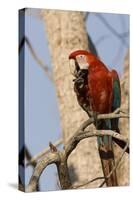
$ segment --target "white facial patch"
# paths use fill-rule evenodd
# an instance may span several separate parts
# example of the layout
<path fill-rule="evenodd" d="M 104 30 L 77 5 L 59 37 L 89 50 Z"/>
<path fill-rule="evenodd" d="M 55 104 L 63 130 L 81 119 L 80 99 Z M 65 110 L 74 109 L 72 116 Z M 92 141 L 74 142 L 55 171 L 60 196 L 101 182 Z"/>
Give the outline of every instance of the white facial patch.
<path fill-rule="evenodd" d="M 79 55 L 77 56 L 76 57 L 76 61 L 77 61 L 80 68 L 81 69 L 88 69 L 89 65 L 89 63 L 88 63 L 85 55 Z"/>
<path fill-rule="evenodd" d="M 74 75 L 75 67 L 75 61 L 72 59 L 69 60 L 69 66 L 70 72 L 73 76 Z"/>

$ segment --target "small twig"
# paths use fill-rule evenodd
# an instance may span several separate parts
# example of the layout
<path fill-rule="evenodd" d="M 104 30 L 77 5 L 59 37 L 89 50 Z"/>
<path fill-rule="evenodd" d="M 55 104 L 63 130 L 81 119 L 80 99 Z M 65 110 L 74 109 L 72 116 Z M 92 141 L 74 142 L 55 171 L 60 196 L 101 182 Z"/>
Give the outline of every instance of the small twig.
<path fill-rule="evenodd" d="M 23 37 L 20 43 L 19 48 L 19 53 L 22 48 L 24 44 L 25 43 L 26 43 L 33 57 L 37 63 L 44 71 L 50 80 L 53 81 L 53 78 L 51 73 L 49 69 L 37 55 L 30 42 L 28 38 L 26 37 L 27 36 Z"/>
<path fill-rule="evenodd" d="M 103 23 L 114 35 L 115 36 L 126 46 L 127 46 L 127 44 L 123 36 L 123 32 L 122 34 L 117 32 L 107 21 L 103 16 L 102 14 L 98 13 L 96 14 L 95 14 Z M 125 33 L 124 34 L 125 36 Z"/>
<path fill-rule="evenodd" d="M 50 148 L 48 147 L 46 148 L 42 151 L 37 154 L 31 158 L 31 159 L 27 164 L 27 166 L 31 165 L 32 163 L 36 162 L 48 153 L 50 152 Z M 57 147 L 61 144 L 62 144 L 63 140 L 62 138 L 58 140 L 53 144 L 56 148 Z"/>
<path fill-rule="evenodd" d="M 103 36 L 99 37 L 97 41 L 95 42 L 96 46 L 97 46 L 106 39 L 109 38 L 109 35 L 101 35 Z"/>
<path fill-rule="evenodd" d="M 50 141 L 49 143 L 50 151 L 53 152 L 57 152 L 57 149 L 55 145 L 53 145 Z"/>
<path fill-rule="evenodd" d="M 105 177 L 98 177 L 91 180 L 86 182 L 79 185 L 72 186 L 73 189 L 76 189 L 82 187 L 91 183 L 98 180 L 105 179 Z"/>

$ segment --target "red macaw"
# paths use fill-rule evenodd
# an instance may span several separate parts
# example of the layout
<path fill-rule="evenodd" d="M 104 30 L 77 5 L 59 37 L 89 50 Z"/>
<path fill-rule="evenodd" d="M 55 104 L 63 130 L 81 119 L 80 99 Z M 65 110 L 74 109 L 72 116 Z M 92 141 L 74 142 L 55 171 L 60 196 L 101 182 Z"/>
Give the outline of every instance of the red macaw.
<path fill-rule="evenodd" d="M 91 53 L 87 51 L 83 50 L 78 50 L 73 52 L 69 55 L 69 59 L 73 59 L 71 60 L 74 61 L 74 71 L 73 75 L 75 76 L 74 83 L 74 90 L 76 93 L 78 102 L 81 107 L 89 114 L 90 110 L 95 116 L 99 113 L 100 114 L 110 113 L 120 107 L 121 103 L 121 94 L 120 83 L 119 78 L 117 72 L 113 69 L 111 72 L 100 59 Z M 104 175 L 106 178 L 111 171 L 114 165 L 114 157 L 112 137 L 110 136 L 97 137 L 98 143 L 98 147 L 102 165 Z M 110 129 L 119 132 L 118 123 L 118 119 L 105 119 L 103 120 L 96 120 L 95 126 L 99 130 L 106 130 Z M 116 171 L 114 171 L 110 177 L 106 181 L 107 186 L 117 186 L 117 180 Z M 114 141 L 117 143 L 123 148 L 125 144 L 119 144 L 119 141 Z"/>

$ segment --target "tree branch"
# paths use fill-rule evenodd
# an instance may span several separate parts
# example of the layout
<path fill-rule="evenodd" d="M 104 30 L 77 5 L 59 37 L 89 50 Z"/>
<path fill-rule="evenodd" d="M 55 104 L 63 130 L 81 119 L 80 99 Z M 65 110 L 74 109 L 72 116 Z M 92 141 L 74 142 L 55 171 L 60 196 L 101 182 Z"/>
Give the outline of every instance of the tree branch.
<path fill-rule="evenodd" d="M 52 81 L 53 81 L 53 78 L 51 73 L 49 69 L 37 55 L 30 42 L 28 38 L 26 37 L 27 36 L 23 37 L 19 45 L 19 53 L 24 45 L 24 43 L 26 43 L 33 57 L 37 63 L 43 70 L 46 74 L 48 78 Z"/>
<path fill-rule="evenodd" d="M 66 155 L 69 156 L 69 155 L 77 145 L 78 144 L 80 140 L 78 140 L 77 136 L 81 135 L 81 134 L 85 133 L 84 131 L 90 124 L 94 123 L 95 120 L 94 117 L 90 117 L 88 120 L 83 123 L 75 133 L 73 137 L 71 137 L 65 147 Z M 125 114 L 125 112 L 121 109 L 120 108 L 116 109 L 113 113 L 105 114 L 100 114 L 97 116 L 97 120 L 104 119 L 122 118 L 129 118 L 129 115 Z M 118 140 L 122 139 L 125 143 L 126 142 L 122 135 L 119 134 L 113 131 L 109 130 L 105 130 L 103 134 L 101 131 L 96 130 L 95 132 L 94 130 L 94 134 L 88 135 L 86 136 L 90 137 L 97 136 L 101 135 L 101 136 L 105 135 L 105 132 L 107 132 L 107 134 L 111 135 L 115 138 L 120 139 Z M 83 137 L 87 137 L 84 135 L 80 136 Z"/>
<path fill-rule="evenodd" d="M 107 21 L 103 16 L 102 14 L 98 13 L 94 15 L 97 16 L 103 23 L 114 35 L 115 36 L 127 47 L 127 44 L 125 40 L 125 35 L 127 35 L 127 32 L 123 34 L 122 32 L 122 34 L 117 32 Z M 124 34 L 124 38 L 123 36 Z"/>
<path fill-rule="evenodd" d="M 112 174 L 117 168 L 120 163 L 120 162 L 123 157 L 125 152 L 126 152 L 127 148 L 129 148 L 129 143 L 127 139 L 122 136 L 118 133 L 115 132 L 111 130 L 102 130 L 102 131 L 97 130 L 95 131 L 91 134 L 90 135 L 90 131 L 86 131 L 86 133 L 85 133 L 82 132 L 78 134 L 84 134 L 82 135 L 76 136 L 75 141 L 75 143 L 73 140 L 73 143 L 71 147 L 71 149 L 73 149 L 73 145 L 77 145 L 77 143 L 81 141 L 83 139 L 90 137 L 98 136 L 102 136 L 106 135 L 111 136 L 120 140 L 121 141 L 125 142 L 126 144 L 126 145 L 121 154 L 121 155 L 114 166 L 112 170 L 108 175 L 107 177 L 98 177 L 91 180 L 87 182 L 76 186 L 72 186 L 73 188 L 74 189 L 87 185 L 93 182 L 101 179 L 105 179 L 100 185 L 99 187 L 101 187 L 105 184 L 106 180 L 106 179 L 110 178 L 110 177 Z"/>
<path fill-rule="evenodd" d="M 118 133 L 111 130 L 93 130 L 93 132 L 91 131 L 80 131 L 79 130 L 78 135 L 72 137 L 68 144 L 67 143 L 65 150 L 67 158 L 76 147 L 78 143 L 82 140 L 86 138 L 92 137 L 103 136 L 108 135 L 106 136 L 111 136 L 121 141 L 122 141 L 127 144 L 128 140 L 128 139 Z M 129 148 L 129 144 L 128 147 L 125 149 Z"/>
<path fill-rule="evenodd" d="M 48 147 L 46 148 L 42 151 L 37 154 L 30 159 L 26 166 L 28 166 L 35 162 L 36 162 L 44 156 L 50 152 L 50 148 Z M 63 139 L 61 137 L 60 139 L 56 141 L 53 145 L 56 147 L 57 147 L 61 144 L 63 143 Z"/>
<path fill-rule="evenodd" d="M 26 189 L 26 192 L 31 192 L 36 191 L 36 190 L 38 183 L 40 177 L 44 169 L 49 165 L 54 163 L 55 164 L 59 162 L 60 162 L 60 157 L 58 153 L 56 152 L 54 153 L 49 153 L 47 157 L 46 155 L 45 158 L 39 161 L 36 166 L 34 170 L 33 174 L 28 185 Z"/>
<path fill-rule="evenodd" d="M 98 180 L 105 179 L 105 177 L 99 177 L 95 178 L 91 180 L 86 182 L 79 185 L 76 185 L 72 186 L 72 189 L 76 189 L 82 187 L 91 183 Z"/>
<path fill-rule="evenodd" d="M 92 180 L 85 184 L 88 184 L 99 179 L 108 179 L 112 174 L 113 172 L 118 166 L 127 148 L 129 148 L 129 144 L 128 139 L 116 132 L 112 130 L 95 130 L 91 131 L 85 130 L 90 124 L 94 122 L 94 118 L 93 116 L 84 122 L 71 138 L 68 142 L 65 147 L 62 151 L 57 150 L 57 149 L 51 142 L 50 145 L 51 149 L 50 147 L 51 152 L 45 156 L 42 160 L 38 161 L 28 186 L 26 190 L 28 192 L 36 191 L 39 179 L 44 169 L 49 165 L 55 163 L 57 168 L 60 184 L 62 189 L 68 189 L 77 187 L 81 187 L 84 185 L 83 184 L 78 186 L 73 186 L 70 179 L 69 174 L 67 163 L 68 158 L 69 156 L 76 147 L 79 142 L 84 139 L 91 137 L 103 136 L 107 135 L 117 139 L 120 141 L 124 142 L 126 145 L 124 148 L 120 157 L 107 177 L 98 177 Z M 127 118 L 129 117 L 124 111 L 119 108 L 118 109 L 113 112 L 114 113 L 105 114 L 101 114 L 97 116 L 97 120 L 103 119 L 122 118 Z M 104 180 L 100 186 L 101 187 L 104 185 L 105 181 L 106 180 Z M 45 153 L 50 151 L 47 149 L 47 151 L 45 149 Z"/>

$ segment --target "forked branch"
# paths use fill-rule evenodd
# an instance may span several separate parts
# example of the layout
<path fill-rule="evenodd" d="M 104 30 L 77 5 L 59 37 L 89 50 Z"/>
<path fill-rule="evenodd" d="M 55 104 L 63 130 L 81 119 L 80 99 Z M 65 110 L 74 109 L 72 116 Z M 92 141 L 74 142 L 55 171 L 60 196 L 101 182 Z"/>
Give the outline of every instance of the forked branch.
<path fill-rule="evenodd" d="M 64 189 L 77 188 L 81 187 L 86 184 L 88 184 L 95 181 L 99 179 L 104 179 L 104 180 L 99 187 L 102 187 L 104 184 L 106 179 L 110 177 L 114 170 L 116 170 L 119 164 L 122 159 L 124 154 L 129 147 L 129 143 L 128 139 L 116 132 L 112 130 L 95 130 L 91 131 L 85 130 L 88 126 L 94 122 L 95 120 L 93 116 L 91 116 L 88 120 L 84 122 L 71 138 L 67 143 L 62 151 L 59 151 L 51 142 L 50 145 L 51 146 L 55 148 L 51 148 L 51 152 L 48 151 L 49 153 L 45 155 L 42 159 L 39 160 L 36 166 L 32 176 L 26 190 L 28 192 L 36 191 L 39 179 L 43 171 L 48 165 L 55 164 L 57 168 L 60 184 L 61 188 Z M 91 180 L 78 186 L 73 186 L 70 179 L 69 174 L 67 162 L 69 156 L 76 147 L 78 143 L 84 139 L 92 137 L 103 136 L 105 135 L 111 136 L 114 138 L 125 143 L 126 144 L 119 158 L 113 168 L 111 172 L 109 173 L 107 177 L 98 177 Z M 108 114 L 101 114 L 97 116 L 97 120 L 103 119 L 124 118 L 129 118 L 129 115 L 119 108 L 112 113 Z M 53 149 L 57 149 L 54 152 Z M 36 157 L 35 161 L 38 157 L 37 155 Z"/>

